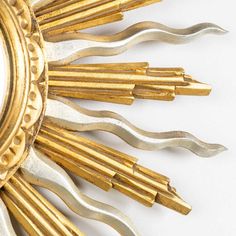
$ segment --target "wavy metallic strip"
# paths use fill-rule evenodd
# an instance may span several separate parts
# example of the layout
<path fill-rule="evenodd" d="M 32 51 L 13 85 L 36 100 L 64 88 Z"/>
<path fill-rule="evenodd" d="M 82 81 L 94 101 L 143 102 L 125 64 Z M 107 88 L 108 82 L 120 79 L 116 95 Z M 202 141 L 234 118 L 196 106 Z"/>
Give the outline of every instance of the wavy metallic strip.
<path fill-rule="evenodd" d="M 218 34 L 226 33 L 226 31 L 217 25 L 209 23 L 203 23 L 184 29 L 174 29 L 158 23 L 152 22 L 142 22 L 134 25 L 119 33 L 108 36 L 101 36 L 79 33 L 71 33 L 60 36 L 58 36 L 57 40 L 67 40 L 60 42 L 46 42 L 47 55 L 48 61 L 52 64 L 62 65 L 67 64 L 83 57 L 94 56 L 108 56 L 120 54 L 136 44 L 147 41 L 156 41 L 176 44 L 189 42 L 191 40 L 196 38 L 201 35 L 209 33 Z"/>
<path fill-rule="evenodd" d="M 127 216 L 126 216 L 118 210 L 110 206 L 100 202 L 94 200 L 81 193 L 70 178 L 65 171 L 56 164 L 50 160 L 42 154 L 32 149 L 29 156 L 26 160 L 21 167 L 21 169 L 23 176 L 29 183 L 37 185 L 46 188 L 50 190 L 59 196 L 67 205 L 70 209 L 79 215 L 87 218 L 100 221 L 105 223 L 109 225 L 122 235 L 131 236 L 137 236 L 139 235 L 130 221 Z"/>
<path fill-rule="evenodd" d="M 32 8 L 33 6 L 34 11 L 36 11 L 45 6 L 50 4 L 51 3 L 55 2 L 57 0 L 31 0 Z"/>
<path fill-rule="evenodd" d="M 209 144 L 200 140 L 191 134 L 186 132 L 180 131 L 165 132 L 159 133 L 148 132 L 138 128 L 121 116 L 115 113 L 108 111 L 94 111 L 83 108 L 67 99 L 56 97 L 51 97 L 54 99 L 48 99 L 46 114 L 51 121 L 55 122 L 62 127 L 74 131 L 87 131 L 98 130 L 110 132 L 118 136 L 132 146 L 142 149 L 149 150 L 158 150 L 170 147 L 180 147 L 185 148 L 202 157 L 211 157 L 227 149 L 223 146 L 218 144 Z"/>
<path fill-rule="evenodd" d="M 5 205 L 1 199 L 0 197 L 0 235 L 3 236 L 16 236 L 16 234 L 14 230 L 8 213 L 7 209 Z"/>

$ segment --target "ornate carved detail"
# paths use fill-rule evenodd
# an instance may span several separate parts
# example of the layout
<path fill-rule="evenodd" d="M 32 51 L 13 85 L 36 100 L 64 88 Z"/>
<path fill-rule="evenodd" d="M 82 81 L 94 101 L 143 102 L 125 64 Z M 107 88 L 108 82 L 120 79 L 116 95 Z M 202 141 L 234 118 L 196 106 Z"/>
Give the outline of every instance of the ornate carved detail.
<path fill-rule="evenodd" d="M 10 73 L 9 82 L 11 89 L 9 96 L 9 100 L 4 120 L 0 121 L 0 149 L 0 187 L 13 175 L 27 155 L 28 151 L 34 140 L 40 126 L 44 110 L 47 93 L 47 68 L 43 51 L 43 40 L 38 28 L 35 18 L 26 0 L 2 0 L 0 6 L 0 25 L 4 32 L 6 44 L 9 51 Z"/>

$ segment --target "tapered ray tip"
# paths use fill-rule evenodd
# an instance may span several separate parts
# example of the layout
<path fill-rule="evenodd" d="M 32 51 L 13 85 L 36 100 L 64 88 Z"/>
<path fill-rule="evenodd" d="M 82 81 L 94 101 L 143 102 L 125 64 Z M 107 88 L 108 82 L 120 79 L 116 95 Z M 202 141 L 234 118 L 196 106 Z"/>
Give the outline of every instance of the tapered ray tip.
<path fill-rule="evenodd" d="M 186 215 L 187 215 L 191 212 L 192 208 L 191 206 L 180 197 L 175 188 L 173 188 L 169 183 L 168 185 L 168 189 L 169 193 L 172 197 L 171 196 L 171 200 L 167 198 L 163 198 L 162 194 L 159 194 L 156 199 L 156 202 L 160 203 L 169 208 L 176 211 L 181 214 Z"/>
<path fill-rule="evenodd" d="M 188 215 L 192 210 L 192 206 L 186 203 L 185 202 L 185 207 L 183 211 L 182 210 L 181 214 L 186 215 Z"/>
<path fill-rule="evenodd" d="M 176 94 L 179 95 L 190 95 L 203 96 L 207 96 L 211 93 L 212 89 L 213 88 L 209 85 L 204 83 L 202 83 L 193 79 L 192 78 L 192 77 L 188 75 L 184 75 L 184 79 L 186 83 L 187 82 L 190 84 L 183 86 L 176 86 Z"/>
<path fill-rule="evenodd" d="M 207 158 L 213 157 L 223 152 L 228 150 L 225 146 L 218 144 L 207 144 L 207 149 L 205 146 L 205 148 L 203 147 L 198 149 L 197 151 L 197 148 L 194 152 L 198 155 L 202 157 Z"/>
<path fill-rule="evenodd" d="M 224 34 L 228 33 L 228 31 L 221 27 L 215 24 L 211 23 L 204 23 L 205 27 L 206 28 L 207 28 L 213 32 L 211 33 L 220 34 Z"/>
<path fill-rule="evenodd" d="M 186 132 L 181 132 L 181 131 L 174 134 L 176 135 L 176 139 L 172 141 L 173 145 L 177 144 L 174 142 L 177 140 L 178 145 L 191 151 L 195 154 L 201 157 L 206 158 L 212 157 L 215 156 L 220 153 L 227 150 L 228 149 L 224 146 L 219 144 L 212 144 L 204 142 L 197 138 L 191 134 Z"/>
<path fill-rule="evenodd" d="M 212 146 L 211 152 L 212 150 L 212 155 L 208 156 L 210 157 L 214 156 L 228 150 L 229 149 L 224 146 L 219 144 L 214 144 L 210 145 Z"/>

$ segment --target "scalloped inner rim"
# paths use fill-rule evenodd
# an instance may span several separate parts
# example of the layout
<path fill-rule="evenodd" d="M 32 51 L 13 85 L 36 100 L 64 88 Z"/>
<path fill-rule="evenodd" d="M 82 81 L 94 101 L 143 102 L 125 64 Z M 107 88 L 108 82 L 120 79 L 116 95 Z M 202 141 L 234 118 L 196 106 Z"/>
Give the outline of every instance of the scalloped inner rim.
<path fill-rule="evenodd" d="M 0 30 L 0 119 L 1 119 L 3 111 L 4 111 L 5 103 L 7 99 L 8 89 L 8 71 L 7 53 L 7 49 L 5 43 L 3 34 L 1 28 Z"/>

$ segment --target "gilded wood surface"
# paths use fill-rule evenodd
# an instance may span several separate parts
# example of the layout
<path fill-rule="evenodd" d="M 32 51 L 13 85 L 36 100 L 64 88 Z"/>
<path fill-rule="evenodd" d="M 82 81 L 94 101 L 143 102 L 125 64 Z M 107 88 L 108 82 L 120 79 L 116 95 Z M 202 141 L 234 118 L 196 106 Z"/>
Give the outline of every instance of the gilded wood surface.
<path fill-rule="evenodd" d="M 0 193 L 0 195 L 7 206 L 14 216 L 22 225 L 26 231 L 30 236 L 60 236 L 64 235 L 69 236 L 83 236 L 83 234 L 59 211 L 50 203 L 37 191 L 29 184 L 24 180 L 19 172 L 18 172 L 5 184 L 3 189 Z"/>
<path fill-rule="evenodd" d="M 10 77 L 8 83 L 11 85 L 9 99 L 4 117 L 1 121 L 0 126 L 0 178 L 0 187 L 4 184 L 11 175 L 16 171 L 20 164 L 27 155 L 29 148 L 33 142 L 38 131 L 42 117 L 46 98 L 46 82 L 47 78 L 46 74 L 47 68 L 42 50 L 43 46 L 42 39 L 35 22 L 33 14 L 30 10 L 25 0 L 1 0 L 0 9 L 0 24 L 5 36 L 7 44 L 9 55 L 8 61 L 10 62 Z"/>
<path fill-rule="evenodd" d="M 211 88 L 209 85 L 201 83 L 192 79 L 190 76 L 187 76 L 182 68 L 150 68 L 148 63 L 118 63 L 114 64 L 87 64 L 59 66 L 55 66 L 51 65 L 49 68 L 49 93 L 60 96 L 109 102 L 125 104 L 132 104 L 135 98 L 163 100 L 169 101 L 174 100 L 176 95 L 209 95 Z"/>
<path fill-rule="evenodd" d="M 50 122 L 45 120 L 37 137 L 36 142 L 36 147 L 60 165 L 80 176 L 90 182 L 107 191 L 112 188 L 113 188 L 138 201 L 147 206 L 151 206 L 156 202 L 183 214 L 187 214 L 191 211 L 191 207 L 180 198 L 176 192 L 175 189 L 170 186 L 170 182 L 168 178 L 137 164 L 137 160 L 133 157 L 87 139 L 61 128 Z"/>
<path fill-rule="evenodd" d="M 77 0 L 72 0 L 64 1 L 58 0 L 60 1 L 54 1 L 35 11 L 41 29 L 45 36 L 61 34 L 65 32 L 80 30 L 117 21 L 124 19 L 123 18 L 123 12 L 154 3 L 161 0 L 143 0 L 139 1 L 133 0 L 85 0 L 81 1 Z"/>

